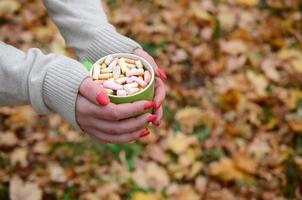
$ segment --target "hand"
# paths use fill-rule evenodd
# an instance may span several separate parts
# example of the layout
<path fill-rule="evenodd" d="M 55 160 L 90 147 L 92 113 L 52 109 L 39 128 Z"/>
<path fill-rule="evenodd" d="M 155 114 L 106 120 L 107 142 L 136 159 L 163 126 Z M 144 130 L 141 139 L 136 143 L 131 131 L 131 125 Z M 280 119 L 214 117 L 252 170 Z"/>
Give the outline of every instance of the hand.
<path fill-rule="evenodd" d="M 167 75 L 166 74 L 163 70 L 158 67 L 154 59 L 148 53 L 141 49 L 137 49 L 132 53 L 134 54 L 144 58 L 144 59 L 150 63 L 153 68 L 155 72 L 156 76 L 160 77 L 161 78 L 156 78 L 155 93 L 154 101 L 155 113 L 157 117 L 157 119 L 155 123 L 158 127 L 160 124 L 160 120 L 162 119 L 163 115 L 163 111 L 162 104 L 164 101 L 166 92 L 165 91 L 165 87 L 163 82 L 162 79 L 167 79 Z"/>
<path fill-rule="evenodd" d="M 136 140 L 149 134 L 149 130 L 145 129 L 145 125 L 152 122 L 155 123 L 156 119 L 156 115 L 148 113 L 138 116 L 136 116 L 155 105 L 152 101 L 138 101 L 134 103 L 118 104 L 111 103 L 106 93 L 101 86 L 94 82 L 91 78 L 87 78 L 82 83 L 80 87 L 80 93 L 78 96 L 76 104 L 76 113 L 77 121 L 82 129 L 94 139 L 101 143 L 124 143 Z"/>

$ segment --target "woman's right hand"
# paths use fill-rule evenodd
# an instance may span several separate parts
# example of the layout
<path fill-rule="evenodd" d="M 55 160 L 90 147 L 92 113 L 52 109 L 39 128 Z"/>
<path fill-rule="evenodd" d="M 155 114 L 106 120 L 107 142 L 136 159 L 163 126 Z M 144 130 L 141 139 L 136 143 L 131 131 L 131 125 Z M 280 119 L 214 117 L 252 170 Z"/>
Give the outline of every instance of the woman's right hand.
<path fill-rule="evenodd" d="M 138 115 L 148 109 L 154 107 L 154 103 L 151 101 L 138 101 L 133 103 L 117 104 L 110 103 L 109 97 L 101 86 L 96 83 L 90 78 L 86 78 L 81 84 L 79 93 L 76 104 L 76 113 L 77 121 L 81 128 L 95 140 L 101 143 L 124 143 L 134 141 L 149 134 L 149 131 L 145 127 L 146 124 L 156 122 L 156 116 L 149 113 Z"/>

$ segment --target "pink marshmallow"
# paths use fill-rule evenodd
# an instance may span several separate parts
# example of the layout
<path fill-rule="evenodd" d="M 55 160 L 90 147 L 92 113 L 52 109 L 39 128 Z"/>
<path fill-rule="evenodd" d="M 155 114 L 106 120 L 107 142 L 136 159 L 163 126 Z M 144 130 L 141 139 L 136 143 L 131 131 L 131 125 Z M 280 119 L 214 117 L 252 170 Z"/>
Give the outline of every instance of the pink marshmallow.
<path fill-rule="evenodd" d="M 131 79 L 136 82 L 143 88 L 145 88 L 147 86 L 147 82 L 146 82 L 143 80 L 135 76 L 132 76 Z"/>
<path fill-rule="evenodd" d="M 116 92 L 117 96 L 127 96 L 127 94 L 125 90 L 117 90 L 117 94 Z"/>
<path fill-rule="evenodd" d="M 126 71 L 126 75 L 127 77 L 134 76 L 144 75 L 144 69 L 140 68 L 141 69 L 134 69 L 128 70 Z"/>
<path fill-rule="evenodd" d="M 148 83 L 151 81 L 151 75 L 149 71 L 145 71 L 144 74 L 144 80 L 147 84 Z"/>
<path fill-rule="evenodd" d="M 115 81 L 104 81 L 104 82 L 103 86 L 108 89 L 117 90 L 123 90 L 123 86 L 114 82 Z"/>

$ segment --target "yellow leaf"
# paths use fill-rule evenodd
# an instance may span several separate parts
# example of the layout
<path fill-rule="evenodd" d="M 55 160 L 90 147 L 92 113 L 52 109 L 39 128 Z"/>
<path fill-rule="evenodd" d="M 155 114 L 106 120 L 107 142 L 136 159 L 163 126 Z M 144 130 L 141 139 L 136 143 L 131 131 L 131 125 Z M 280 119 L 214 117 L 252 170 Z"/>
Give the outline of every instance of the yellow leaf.
<path fill-rule="evenodd" d="M 28 164 L 27 156 L 28 154 L 28 150 L 25 148 L 19 147 L 21 148 L 17 148 L 11 153 L 10 158 L 12 166 L 13 165 L 15 165 L 19 163 L 22 167 L 26 167 Z"/>
<path fill-rule="evenodd" d="M 133 200 L 163 200 L 163 198 L 158 194 L 148 194 L 141 192 L 137 192 L 133 194 L 132 199 Z"/>
<path fill-rule="evenodd" d="M 167 142 L 168 146 L 174 153 L 179 154 L 180 154 L 186 151 L 190 145 L 196 142 L 196 138 L 191 136 L 187 136 L 182 133 L 178 133 L 176 134 L 170 134 L 167 139 Z"/>
<path fill-rule="evenodd" d="M 259 4 L 259 0 L 236 0 L 237 3 L 240 4 L 248 6 L 255 6 Z"/>
<path fill-rule="evenodd" d="M 212 176 L 216 176 L 217 177 L 223 181 L 227 182 L 232 181 L 243 181 L 245 182 L 249 180 L 248 177 L 248 175 L 241 171 L 235 166 L 234 161 L 229 158 L 222 158 L 222 159 L 216 162 L 211 163 L 209 167 L 209 171 Z"/>
<path fill-rule="evenodd" d="M 255 174 L 257 169 L 258 164 L 255 159 L 254 159 L 245 152 L 243 152 L 236 154 L 234 157 L 234 164 L 240 169 L 246 172 L 253 174 Z"/>
<path fill-rule="evenodd" d="M 186 107 L 182 109 L 180 109 L 178 110 L 175 116 L 176 120 L 183 126 L 191 130 L 192 129 L 196 126 L 201 125 L 205 125 L 209 128 L 211 128 L 215 122 L 214 122 L 213 118 L 210 113 L 204 111 L 200 108 L 196 107 Z"/>
<path fill-rule="evenodd" d="M 256 93 L 260 96 L 266 96 L 267 92 L 266 93 L 266 89 L 268 86 L 268 81 L 264 76 L 260 74 L 256 74 L 256 73 L 250 70 L 249 70 L 246 75 L 248 80 L 251 82 L 255 89 Z"/>
<path fill-rule="evenodd" d="M 15 12 L 19 10 L 21 6 L 19 2 L 15 0 L 1 0 L 0 3 L 0 16 L 6 14 L 10 14 Z"/>
<path fill-rule="evenodd" d="M 302 73 L 302 59 L 296 59 L 292 61 L 292 65 L 295 70 L 300 73 Z"/>

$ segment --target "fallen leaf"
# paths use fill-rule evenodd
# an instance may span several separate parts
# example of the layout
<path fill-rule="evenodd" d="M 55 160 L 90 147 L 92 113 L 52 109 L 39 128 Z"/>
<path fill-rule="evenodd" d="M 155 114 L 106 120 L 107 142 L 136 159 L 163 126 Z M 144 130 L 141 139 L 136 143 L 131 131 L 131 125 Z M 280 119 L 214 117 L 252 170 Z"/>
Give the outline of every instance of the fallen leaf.
<path fill-rule="evenodd" d="M 257 169 L 258 164 L 256 160 L 254 159 L 249 155 L 245 152 L 239 152 L 241 153 L 237 153 L 234 157 L 234 163 L 236 166 L 238 168 L 243 171 L 251 174 L 255 174 Z"/>
<path fill-rule="evenodd" d="M 135 200 L 162 200 L 164 199 L 160 196 L 162 195 L 150 193 L 146 194 L 148 193 L 139 192 L 135 192 L 132 196 L 132 198 L 130 199 Z"/>
<path fill-rule="evenodd" d="M 1 0 L 0 3 L 0 16 L 5 16 L 3 15 L 11 14 L 17 11 L 21 8 L 21 6 L 20 2 L 19 2 L 15 0 Z"/>
<path fill-rule="evenodd" d="M 262 62 L 261 67 L 267 77 L 273 81 L 278 82 L 279 82 L 281 78 L 280 74 L 276 69 L 276 68 L 279 63 L 276 59 L 277 58 L 269 58 L 267 59 L 266 59 Z"/>
<path fill-rule="evenodd" d="M 28 166 L 28 162 L 27 158 L 28 152 L 27 148 L 20 147 L 15 149 L 14 150 L 11 154 L 10 157 L 11 164 L 14 165 L 20 164 L 23 168 L 24 167 Z"/>
<path fill-rule="evenodd" d="M 185 185 L 180 187 L 179 187 L 176 193 L 172 195 L 169 199 L 170 200 L 199 200 L 203 197 L 197 193 L 190 185 Z"/>
<path fill-rule="evenodd" d="M 10 181 L 9 191 L 10 199 L 13 200 L 42 200 L 42 191 L 36 183 L 30 182 L 23 182 L 19 177 L 15 176 Z"/>
<path fill-rule="evenodd" d="M 236 0 L 237 3 L 240 4 L 248 6 L 255 6 L 259 4 L 259 0 Z"/>
<path fill-rule="evenodd" d="M 177 154 L 180 154 L 186 151 L 190 145 L 191 145 L 197 142 L 197 140 L 195 137 L 191 136 L 186 136 L 186 135 L 182 133 L 179 133 L 175 134 L 169 134 L 167 139 L 167 143 L 169 148 L 172 151 Z"/>
<path fill-rule="evenodd" d="M 168 175 L 166 170 L 164 168 L 153 162 L 148 162 L 144 168 L 139 168 L 135 170 L 132 174 L 132 178 L 133 180 L 139 187 L 144 188 L 152 188 L 156 190 L 157 191 L 161 191 L 170 184 L 170 179 Z"/>
<path fill-rule="evenodd" d="M 220 47 L 222 51 L 231 55 L 238 55 L 246 52 L 247 51 L 247 47 L 245 43 L 243 41 L 239 40 L 232 40 L 228 41 L 222 40 L 220 43 Z"/>
<path fill-rule="evenodd" d="M 199 193 L 204 194 L 206 190 L 207 184 L 207 178 L 203 176 L 198 176 L 195 180 L 195 188 Z"/>
<path fill-rule="evenodd" d="M 261 74 L 257 74 L 254 72 L 250 70 L 246 73 L 247 78 L 252 84 L 253 85 L 256 92 L 260 97 L 266 96 L 267 94 L 266 90 L 268 86 L 268 82 L 266 78 L 262 75 Z"/>
<path fill-rule="evenodd" d="M 59 164 L 54 162 L 50 162 L 48 165 L 48 169 L 50 176 L 50 180 L 54 181 L 55 182 L 61 183 L 66 182 L 67 178 L 66 180 L 66 177 L 64 173 L 64 170 Z"/>
<path fill-rule="evenodd" d="M 295 59 L 292 61 L 292 65 L 296 72 L 301 73 L 302 73 L 302 59 Z"/>
<path fill-rule="evenodd" d="M 245 182 L 249 180 L 248 175 L 246 174 L 242 171 L 237 168 L 236 167 L 233 160 L 229 158 L 222 158 L 218 161 L 216 161 L 210 164 L 209 167 L 209 171 L 210 175 L 214 176 L 226 182 L 233 181 L 241 181 Z"/>
<path fill-rule="evenodd" d="M 6 147 L 10 147 L 15 146 L 18 142 L 18 140 L 14 132 L 7 131 L 9 132 L 3 132 L 5 133 L 0 132 L 0 147 L 2 146 Z"/>

